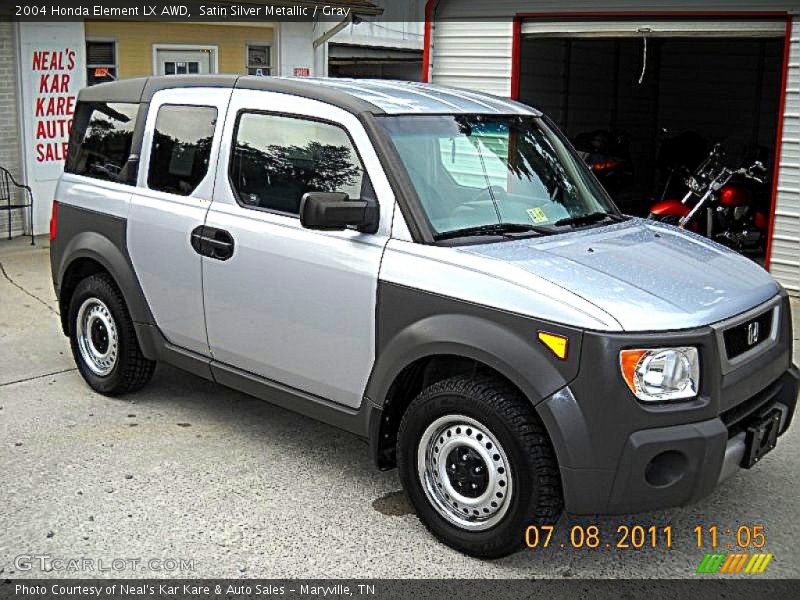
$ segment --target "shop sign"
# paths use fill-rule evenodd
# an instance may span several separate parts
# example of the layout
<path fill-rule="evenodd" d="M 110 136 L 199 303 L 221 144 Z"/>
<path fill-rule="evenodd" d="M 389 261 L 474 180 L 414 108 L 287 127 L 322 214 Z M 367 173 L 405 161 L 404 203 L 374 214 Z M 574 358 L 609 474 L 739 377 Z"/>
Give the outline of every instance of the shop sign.
<path fill-rule="evenodd" d="M 46 48 L 38 47 L 32 49 L 30 67 L 32 80 L 30 89 L 33 94 L 33 118 L 32 123 L 34 162 L 36 172 L 53 164 L 60 165 L 65 159 L 78 88 L 78 77 L 76 51 L 70 47 L 56 48 Z"/>

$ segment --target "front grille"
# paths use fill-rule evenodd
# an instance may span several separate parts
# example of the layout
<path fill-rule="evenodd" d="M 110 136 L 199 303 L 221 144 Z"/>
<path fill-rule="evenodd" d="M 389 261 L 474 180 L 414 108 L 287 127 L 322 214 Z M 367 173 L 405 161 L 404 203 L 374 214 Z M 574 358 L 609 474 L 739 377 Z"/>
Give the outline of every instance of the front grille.
<path fill-rule="evenodd" d="M 754 348 L 770 338 L 775 310 L 771 309 L 764 313 L 724 331 L 723 336 L 727 358 L 731 360 L 753 348 Z"/>

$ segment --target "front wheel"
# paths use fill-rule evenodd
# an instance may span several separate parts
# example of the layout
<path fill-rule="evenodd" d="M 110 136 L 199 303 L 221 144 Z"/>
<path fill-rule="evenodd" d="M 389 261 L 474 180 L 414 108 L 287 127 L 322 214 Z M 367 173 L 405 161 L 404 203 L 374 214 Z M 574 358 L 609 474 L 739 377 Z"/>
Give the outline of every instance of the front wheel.
<path fill-rule="evenodd" d="M 89 277 L 78 283 L 70 300 L 69 309 L 69 327 L 71 348 L 79 372 L 94 390 L 107 395 L 116 395 L 138 390 L 148 382 L 153 374 L 156 363 L 146 358 L 142 353 L 135 334 L 133 323 L 122 295 L 111 278 L 103 274 L 96 274 Z"/>
<path fill-rule="evenodd" d="M 477 378 L 459 376 L 435 384 L 426 389 L 411 403 L 402 420 L 398 437 L 398 465 L 404 486 L 423 524 L 442 542 L 469 555 L 485 558 L 495 558 L 508 555 L 522 546 L 527 525 L 554 524 L 562 510 L 563 502 L 558 466 L 550 440 L 529 402 L 516 389 L 494 376 Z"/>

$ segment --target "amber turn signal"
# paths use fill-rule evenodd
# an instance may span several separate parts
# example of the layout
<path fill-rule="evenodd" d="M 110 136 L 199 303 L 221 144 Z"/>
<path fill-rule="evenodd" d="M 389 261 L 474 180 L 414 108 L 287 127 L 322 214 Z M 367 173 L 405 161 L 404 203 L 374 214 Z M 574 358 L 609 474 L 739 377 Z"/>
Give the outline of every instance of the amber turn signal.
<path fill-rule="evenodd" d="M 647 352 L 646 350 L 640 350 L 623 350 L 620 354 L 620 362 L 622 374 L 625 381 L 633 394 L 637 394 L 637 390 L 635 382 L 635 375 L 636 369 L 641 359 Z"/>
<path fill-rule="evenodd" d="M 538 339 L 558 358 L 562 360 L 566 359 L 568 347 L 568 340 L 566 337 L 542 331 L 538 331 Z"/>

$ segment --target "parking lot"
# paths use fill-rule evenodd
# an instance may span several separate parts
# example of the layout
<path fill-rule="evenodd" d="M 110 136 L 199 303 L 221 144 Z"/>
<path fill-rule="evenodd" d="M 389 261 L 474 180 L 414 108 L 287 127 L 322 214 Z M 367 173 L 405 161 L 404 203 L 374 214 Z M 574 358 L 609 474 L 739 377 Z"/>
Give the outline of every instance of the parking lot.
<path fill-rule="evenodd" d="M 682 508 L 635 516 L 563 518 L 547 550 L 525 550 L 499 561 L 470 559 L 436 542 L 423 528 L 402 494 L 396 471 L 378 472 L 371 463 L 365 442 L 333 428 L 162 365 L 150 385 L 141 392 L 115 400 L 91 392 L 75 370 L 66 337 L 62 336 L 51 282 L 46 239 L 40 238 L 33 250 L 23 239 L 0 243 L 0 296 L 3 300 L 0 327 L 0 572 L 4 578 L 56 576 L 223 577 L 452 577 L 589 578 L 692 577 L 705 551 L 696 547 L 694 527 L 718 525 L 721 551 L 735 551 L 734 534 L 739 525 L 765 525 L 768 552 L 775 554 L 763 577 L 800 577 L 800 498 L 795 487 L 800 479 L 800 435 L 797 424 L 759 466 L 733 478 L 700 503 Z M 570 528 L 575 524 L 598 525 L 603 541 L 614 542 L 620 524 L 672 526 L 673 548 L 638 549 L 569 549 Z M 84 571 L 63 570 L 41 558 L 82 560 Z M 797 357 L 800 304 L 795 301 L 795 353 Z"/>

